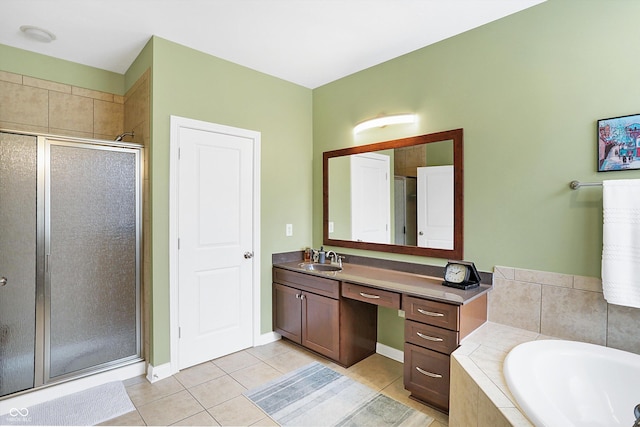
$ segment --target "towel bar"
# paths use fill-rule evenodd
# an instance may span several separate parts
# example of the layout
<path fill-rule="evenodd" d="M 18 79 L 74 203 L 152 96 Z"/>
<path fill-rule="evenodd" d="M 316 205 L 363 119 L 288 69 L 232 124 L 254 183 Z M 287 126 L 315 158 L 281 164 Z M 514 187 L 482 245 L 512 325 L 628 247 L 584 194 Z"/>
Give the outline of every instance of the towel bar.
<path fill-rule="evenodd" d="M 576 190 L 581 187 L 592 186 L 602 186 L 602 182 L 580 182 L 576 180 L 569 182 L 569 186 L 572 190 Z"/>

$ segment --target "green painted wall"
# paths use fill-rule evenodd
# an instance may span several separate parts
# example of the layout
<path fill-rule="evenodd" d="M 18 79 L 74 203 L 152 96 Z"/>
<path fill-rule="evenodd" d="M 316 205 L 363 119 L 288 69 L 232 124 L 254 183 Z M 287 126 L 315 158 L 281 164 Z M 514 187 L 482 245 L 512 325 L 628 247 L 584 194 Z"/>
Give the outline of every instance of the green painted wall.
<path fill-rule="evenodd" d="M 635 18 L 640 15 L 640 3 L 635 0 L 549 0 L 543 4 L 329 84 L 312 91 L 156 37 L 152 38 L 125 76 L 0 45 L 0 70 L 123 95 L 142 72 L 152 65 L 152 145 L 151 150 L 152 250 L 152 352 L 150 362 L 156 366 L 169 361 L 168 262 L 168 169 L 169 115 L 175 115 L 262 131 L 261 331 L 271 331 L 271 253 L 301 249 L 313 242 L 315 247 L 321 246 L 322 151 L 461 127 L 465 129 L 465 257 L 489 272 L 495 264 L 599 277 L 601 245 L 601 190 L 593 187 L 570 192 L 568 182 L 574 179 L 586 181 L 621 178 L 640 178 L 640 171 L 596 173 L 596 119 L 639 113 L 640 86 L 636 85 L 640 62 L 632 43 L 640 39 L 640 29 Z M 418 124 L 369 131 L 354 138 L 353 125 L 372 116 L 411 111 L 421 115 Z M 379 341 L 401 349 L 402 321 L 393 310 L 380 310 Z M 443 260 L 334 248 L 341 252 L 422 263 L 445 264 Z M 285 223 L 294 223 L 294 237 L 284 237 Z"/>
<path fill-rule="evenodd" d="M 0 45 L 0 70 L 23 74 L 91 89 L 123 94 L 133 85 L 144 71 L 151 67 L 152 144 L 146 155 L 150 156 L 152 247 L 151 353 L 148 361 L 155 366 L 169 362 L 169 285 L 168 280 L 169 120 L 170 114 L 253 130 L 261 131 L 261 276 L 261 333 L 271 332 L 271 253 L 299 250 L 311 244 L 312 216 L 312 178 L 310 172 L 312 165 L 312 90 L 302 87 L 202 53 L 162 39 L 153 37 L 124 76 Z M 288 222 L 294 225 L 294 236 L 285 238 L 285 226 Z"/>
<path fill-rule="evenodd" d="M 432 166 L 453 165 L 453 146 L 452 142 L 446 141 L 442 141 L 444 142 L 431 143 L 427 145 L 427 155 L 425 166 Z"/>
<path fill-rule="evenodd" d="M 567 186 L 571 180 L 598 181 L 609 179 L 640 178 L 640 171 L 596 173 L 597 119 L 638 113 L 640 56 L 636 55 L 635 41 L 640 40 L 637 18 L 640 14 L 640 2 L 597 0 L 549 0 L 542 4 L 323 86 L 314 90 L 314 241 L 317 247 L 321 241 L 321 152 L 369 142 L 464 127 L 465 243 L 464 258 L 475 262 L 480 269 L 491 272 L 495 264 L 570 274 L 599 277 L 602 239 L 601 188 L 585 188 L 572 192 Z M 416 112 L 421 118 L 415 129 L 400 126 L 367 133 L 367 141 L 354 140 L 351 130 L 356 123 L 382 113 L 391 113 Z M 383 336 L 402 336 L 401 319 L 381 314 L 380 342 L 399 348 L 398 341 Z M 362 253 L 368 255 L 425 263 L 445 263 L 441 260 L 385 254 Z"/>
<path fill-rule="evenodd" d="M 0 44 L 0 70 L 32 77 L 71 85 L 84 88 L 121 95 L 125 93 L 124 75 L 76 63 L 55 58 Z"/>
<path fill-rule="evenodd" d="M 153 46 L 152 39 L 150 39 L 124 75 L 124 79 L 125 93 L 132 87 L 147 70 L 152 68 L 153 62 Z M 150 102 L 152 106 L 153 104 L 152 98 Z"/>
<path fill-rule="evenodd" d="M 169 142 L 170 116 L 174 115 L 232 126 L 261 132 L 261 296 L 261 332 L 271 332 L 271 253 L 299 250 L 310 245 L 312 224 L 311 199 L 312 185 L 310 171 L 312 160 L 312 91 L 296 85 L 202 53 L 154 36 L 153 41 L 153 107 L 152 122 L 153 130 L 151 183 L 152 187 L 152 218 L 153 344 L 152 365 L 156 365 L 169 362 L 169 254 L 168 245 L 169 215 Z M 285 226 L 288 222 L 293 224 L 294 236 L 285 238 Z"/>

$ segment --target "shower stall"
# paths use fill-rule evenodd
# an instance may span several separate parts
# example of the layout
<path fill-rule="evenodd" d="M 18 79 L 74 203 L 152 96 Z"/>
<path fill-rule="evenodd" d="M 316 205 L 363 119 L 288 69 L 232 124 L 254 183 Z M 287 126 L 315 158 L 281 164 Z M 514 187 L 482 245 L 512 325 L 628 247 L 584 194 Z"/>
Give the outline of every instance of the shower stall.
<path fill-rule="evenodd" d="M 142 205 L 141 188 L 142 147 L 138 144 L 0 131 L 0 397 L 141 361 L 141 209 Z"/>

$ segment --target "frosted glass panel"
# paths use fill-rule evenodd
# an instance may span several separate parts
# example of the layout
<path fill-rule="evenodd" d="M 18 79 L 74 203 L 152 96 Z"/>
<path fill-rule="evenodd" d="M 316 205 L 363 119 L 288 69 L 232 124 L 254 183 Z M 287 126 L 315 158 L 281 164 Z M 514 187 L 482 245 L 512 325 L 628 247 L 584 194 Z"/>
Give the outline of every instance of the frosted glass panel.
<path fill-rule="evenodd" d="M 137 285 L 136 272 L 136 155 L 129 151 L 116 151 L 104 149 L 51 145 L 50 150 L 50 182 L 49 233 L 50 267 L 49 271 L 50 311 L 50 358 L 49 377 L 53 378 L 90 367 L 132 356 L 138 355 L 136 304 Z"/>
<path fill-rule="evenodd" d="M 0 276 L 7 278 L 7 284 L 0 287 L 0 396 L 34 387 L 36 264 L 36 225 L 37 143 L 35 137 L 0 133 Z"/>

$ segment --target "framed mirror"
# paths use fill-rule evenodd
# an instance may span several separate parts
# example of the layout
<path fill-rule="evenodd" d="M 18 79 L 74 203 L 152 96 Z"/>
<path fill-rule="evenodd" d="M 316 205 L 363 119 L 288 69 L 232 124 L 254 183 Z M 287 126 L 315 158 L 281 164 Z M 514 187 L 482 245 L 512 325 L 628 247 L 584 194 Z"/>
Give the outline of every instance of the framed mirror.
<path fill-rule="evenodd" d="M 450 259 L 463 259 L 463 128 L 441 132 L 331 151 L 323 152 L 323 244 L 333 246 Z"/>

